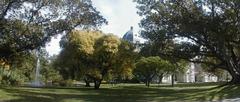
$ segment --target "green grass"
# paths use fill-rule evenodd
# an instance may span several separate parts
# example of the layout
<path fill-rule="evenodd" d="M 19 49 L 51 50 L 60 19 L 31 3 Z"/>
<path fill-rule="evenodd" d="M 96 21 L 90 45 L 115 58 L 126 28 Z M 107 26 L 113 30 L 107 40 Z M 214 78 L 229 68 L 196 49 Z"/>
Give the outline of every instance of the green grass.
<path fill-rule="evenodd" d="M 95 90 L 92 88 L 39 88 L 17 87 L 2 87 L 0 90 L 0 102 L 58 102 L 153 102 L 176 101 L 183 102 L 202 101 L 216 101 L 225 99 L 234 98 L 240 97 L 240 86 L 235 85 L 227 86 L 220 86 L 213 84 L 179 84 L 175 87 L 171 87 L 168 85 L 153 85 L 152 87 L 148 88 L 143 85 L 135 84 L 122 84 L 120 85 L 112 86 L 107 85 L 103 85 L 101 89 Z"/>

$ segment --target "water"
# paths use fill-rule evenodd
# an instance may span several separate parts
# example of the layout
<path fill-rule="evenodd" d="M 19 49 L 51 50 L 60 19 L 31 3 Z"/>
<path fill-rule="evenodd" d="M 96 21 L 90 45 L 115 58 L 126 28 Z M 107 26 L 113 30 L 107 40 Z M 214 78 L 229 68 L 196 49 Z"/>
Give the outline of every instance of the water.
<path fill-rule="evenodd" d="M 40 60 L 37 55 L 37 61 L 36 65 L 35 76 L 34 80 L 32 84 L 33 87 L 40 87 L 44 85 L 41 84 L 40 77 Z"/>

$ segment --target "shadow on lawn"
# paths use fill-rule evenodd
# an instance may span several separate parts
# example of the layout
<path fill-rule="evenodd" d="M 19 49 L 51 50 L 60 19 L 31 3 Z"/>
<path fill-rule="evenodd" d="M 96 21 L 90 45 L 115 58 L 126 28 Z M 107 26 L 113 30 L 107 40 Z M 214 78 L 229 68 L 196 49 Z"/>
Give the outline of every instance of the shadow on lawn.
<path fill-rule="evenodd" d="M 238 92 L 240 91 L 240 87 L 238 86 L 233 85 L 231 86 L 225 86 L 209 88 L 185 88 L 187 89 L 181 88 L 162 88 L 164 87 L 158 88 L 154 87 L 148 88 L 141 86 L 128 86 L 113 88 L 96 90 L 87 88 L 39 88 L 41 89 L 35 88 L 28 89 L 14 88 L 5 88 L 2 90 L 13 96 L 20 97 L 19 99 L 15 99 L 7 101 L 8 102 L 50 102 L 75 101 L 80 102 L 78 101 L 89 102 L 139 102 L 160 101 L 160 102 L 167 101 L 203 101 L 207 101 L 220 100 L 228 98 L 235 98 L 239 96 Z M 65 92 L 61 92 L 58 90 L 61 90 Z"/>

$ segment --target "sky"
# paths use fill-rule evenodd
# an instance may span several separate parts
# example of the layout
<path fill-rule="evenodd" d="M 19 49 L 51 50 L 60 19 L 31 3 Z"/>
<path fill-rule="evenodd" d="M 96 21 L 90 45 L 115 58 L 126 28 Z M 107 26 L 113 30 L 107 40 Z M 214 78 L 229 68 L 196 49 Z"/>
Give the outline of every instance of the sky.
<path fill-rule="evenodd" d="M 134 29 L 133 30 L 134 34 L 138 34 L 139 30 L 139 28 L 138 23 L 139 23 L 141 19 L 139 15 L 135 12 L 137 12 L 136 3 L 132 2 L 132 0 L 92 0 L 93 5 L 107 20 L 108 21 L 108 25 L 104 25 L 99 29 L 101 30 L 105 33 L 112 33 L 118 36 L 119 37 L 121 37 L 129 30 L 132 25 Z M 53 38 L 52 37 L 50 44 L 49 42 L 46 46 L 46 49 L 49 53 L 51 55 L 58 54 L 60 51 L 59 42 L 61 38 L 61 36 L 57 36 Z"/>

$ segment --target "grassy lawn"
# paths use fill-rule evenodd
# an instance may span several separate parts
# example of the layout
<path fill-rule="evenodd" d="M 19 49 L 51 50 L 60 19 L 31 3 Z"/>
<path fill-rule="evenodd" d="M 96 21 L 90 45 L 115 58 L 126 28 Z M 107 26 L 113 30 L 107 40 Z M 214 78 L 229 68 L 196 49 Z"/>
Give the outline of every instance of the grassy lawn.
<path fill-rule="evenodd" d="M 177 84 L 174 88 L 167 85 L 153 85 L 152 87 L 148 88 L 142 85 L 123 84 L 114 86 L 107 85 L 103 85 L 100 90 L 95 90 L 91 88 L 39 88 L 17 87 L 2 87 L 0 90 L 0 102 L 156 102 L 173 101 L 177 101 L 181 102 L 183 101 L 187 102 L 196 101 L 214 101 L 232 98 L 240 97 L 240 86 L 233 85 L 231 86 L 220 86 L 213 84 Z"/>

